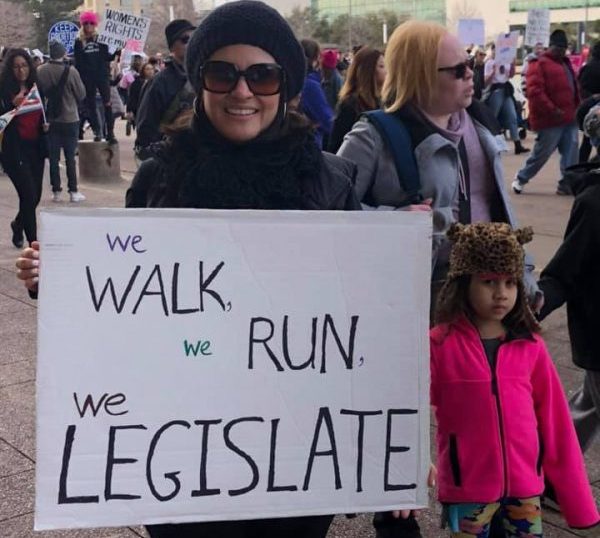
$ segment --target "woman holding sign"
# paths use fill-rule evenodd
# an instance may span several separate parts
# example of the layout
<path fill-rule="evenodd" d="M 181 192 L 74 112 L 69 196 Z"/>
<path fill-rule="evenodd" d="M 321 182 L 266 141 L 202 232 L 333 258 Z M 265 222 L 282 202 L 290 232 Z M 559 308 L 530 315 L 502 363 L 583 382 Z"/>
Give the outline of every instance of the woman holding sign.
<path fill-rule="evenodd" d="M 350 185 L 355 166 L 341 158 L 322 153 L 317 146 L 307 120 L 293 112 L 287 104 L 301 92 L 305 74 L 305 60 L 303 51 L 289 26 L 277 11 L 258 1 L 243 0 L 226 4 L 216 9 L 203 20 L 189 42 L 186 63 L 188 77 L 197 94 L 194 110 L 179 119 L 170 131 L 170 138 L 162 144 L 157 156 L 143 162 L 127 194 L 127 207 L 211 208 L 234 209 L 356 210 L 360 208 Z M 248 538 L 252 537 L 325 538 L 333 515 L 260 520 L 154 525 L 148 527 L 151 538 Z M 26 249 L 17 262 L 18 276 L 30 290 L 37 290 L 38 250 Z"/>

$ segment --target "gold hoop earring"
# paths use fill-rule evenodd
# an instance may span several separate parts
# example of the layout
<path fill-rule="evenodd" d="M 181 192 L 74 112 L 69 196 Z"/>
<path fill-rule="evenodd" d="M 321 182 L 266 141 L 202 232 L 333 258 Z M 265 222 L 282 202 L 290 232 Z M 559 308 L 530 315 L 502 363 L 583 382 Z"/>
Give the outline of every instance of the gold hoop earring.
<path fill-rule="evenodd" d="M 198 96 L 196 96 L 193 101 L 193 111 L 195 116 L 199 121 L 200 119 L 200 114 L 198 110 Z"/>

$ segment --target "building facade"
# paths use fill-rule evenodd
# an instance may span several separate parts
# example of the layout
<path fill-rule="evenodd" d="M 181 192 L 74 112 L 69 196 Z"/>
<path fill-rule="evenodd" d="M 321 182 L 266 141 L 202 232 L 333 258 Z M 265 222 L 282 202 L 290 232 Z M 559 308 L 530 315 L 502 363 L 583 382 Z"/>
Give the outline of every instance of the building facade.
<path fill-rule="evenodd" d="M 551 23 L 558 23 L 594 21 L 600 19 L 600 0 L 497 0 L 491 1 L 469 0 L 311 0 L 311 7 L 317 10 L 320 14 L 332 19 L 340 15 L 361 15 L 371 12 L 378 12 L 382 10 L 390 10 L 408 17 L 436 21 L 448 26 L 450 30 L 454 30 L 459 19 L 464 18 L 483 18 L 485 22 L 486 36 L 490 41 L 500 33 L 509 31 L 513 27 L 522 27 L 527 23 L 527 10 L 537 8 L 547 8 L 551 10 Z"/>
<path fill-rule="evenodd" d="M 316 10 L 322 15 L 328 18 L 332 19 L 340 15 L 345 15 L 349 14 L 357 16 L 384 10 L 389 11 L 393 11 L 403 16 L 420 19 L 433 20 L 444 23 L 446 19 L 446 6 L 447 0 L 311 0 L 311 7 Z"/>

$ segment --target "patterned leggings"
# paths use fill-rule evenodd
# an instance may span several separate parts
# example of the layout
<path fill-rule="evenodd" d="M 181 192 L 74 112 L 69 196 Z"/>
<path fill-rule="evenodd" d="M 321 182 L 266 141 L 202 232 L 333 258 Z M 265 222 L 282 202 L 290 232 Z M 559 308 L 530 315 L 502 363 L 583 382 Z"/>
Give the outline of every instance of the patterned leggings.
<path fill-rule="evenodd" d="M 507 498 L 495 503 L 487 504 L 464 503 L 447 505 L 447 519 L 453 538 L 466 538 L 470 537 L 483 538 L 488 538 L 490 530 L 490 522 L 497 511 L 502 519 L 506 534 L 506 538 L 542 538 L 542 520 L 539 496 L 525 499 Z"/>

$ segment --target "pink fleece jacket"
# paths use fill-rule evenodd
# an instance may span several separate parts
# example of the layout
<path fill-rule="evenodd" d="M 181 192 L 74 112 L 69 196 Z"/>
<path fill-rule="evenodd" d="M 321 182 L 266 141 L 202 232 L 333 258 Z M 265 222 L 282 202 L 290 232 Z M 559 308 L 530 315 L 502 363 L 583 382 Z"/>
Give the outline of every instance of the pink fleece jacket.
<path fill-rule="evenodd" d="M 437 429 L 439 501 L 447 503 L 477 502 L 492 503 L 503 497 L 526 498 L 539 495 L 544 491 L 544 474 L 554 487 L 565 520 L 572 528 L 585 528 L 599 524 L 600 518 L 587 477 L 583 459 L 560 380 L 542 339 L 536 335 L 513 339 L 507 338 L 498 351 L 495 374 L 491 370 L 478 331 L 470 321 L 463 318 L 453 324 L 436 326 L 431 331 L 431 404 L 436 407 Z"/>

